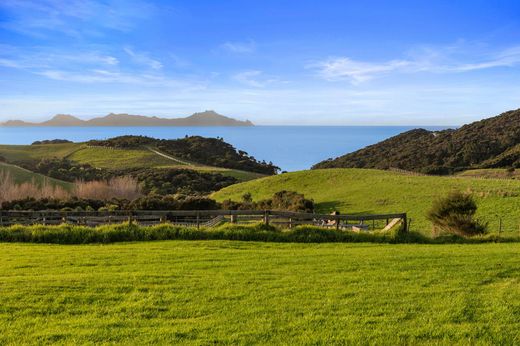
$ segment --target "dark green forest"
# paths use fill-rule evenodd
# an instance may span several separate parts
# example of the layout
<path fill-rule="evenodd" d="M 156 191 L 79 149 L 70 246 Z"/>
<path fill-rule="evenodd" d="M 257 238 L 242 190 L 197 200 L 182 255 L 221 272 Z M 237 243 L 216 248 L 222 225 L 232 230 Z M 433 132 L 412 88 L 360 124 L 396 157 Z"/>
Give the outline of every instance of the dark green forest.
<path fill-rule="evenodd" d="M 520 109 L 506 112 L 498 116 L 479 121 L 466 125 L 454 130 L 430 131 L 423 129 L 415 129 L 398 135 L 376 144 L 337 158 L 324 161 L 314 165 L 312 169 L 327 168 L 365 168 L 388 169 L 394 168 L 428 174 L 442 175 L 455 173 L 459 171 L 476 168 L 520 168 Z"/>

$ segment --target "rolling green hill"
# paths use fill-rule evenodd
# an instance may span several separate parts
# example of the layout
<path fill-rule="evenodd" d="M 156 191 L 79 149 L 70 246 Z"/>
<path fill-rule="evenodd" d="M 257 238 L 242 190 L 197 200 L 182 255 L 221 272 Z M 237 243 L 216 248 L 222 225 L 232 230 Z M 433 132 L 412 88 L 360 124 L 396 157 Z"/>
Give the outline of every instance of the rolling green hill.
<path fill-rule="evenodd" d="M 104 142 L 105 146 L 92 146 L 85 143 L 69 143 L 34 145 L 0 145 L 0 157 L 4 158 L 10 163 L 22 163 L 33 162 L 33 166 L 42 159 L 65 158 L 80 164 L 88 164 L 97 168 L 119 170 L 142 168 L 172 169 L 187 169 L 211 173 L 218 173 L 236 178 L 240 181 L 245 181 L 265 176 L 261 173 L 233 168 L 228 168 L 203 164 L 184 158 L 177 158 L 169 153 L 164 153 L 154 148 L 144 145 L 124 147 L 110 147 Z M 235 149 L 226 144 L 225 149 L 230 152 Z M 197 138 L 198 142 L 205 142 L 205 138 Z M 21 173 L 13 170 L 13 175 Z M 216 159 L 217 164 L 219 155 L 215 155 Z M 197 147 L 190 150 L 197 151 Z M 130 135 L 126 138 L 135 138 Z M 168 145 L 169 141 L 163 141 Z M 189 148 L 185 154 L 190 152 Z M 222 143 L 217 140 L 217 144 Z M 24 180 L 23 176 L 19 179 Z"/>
<path fill-rule="evenodd" d="M 411 228 L 429 235 L 430 226 L 425 216 L 434 199 L 455 189 L 474 194 L 479 204 L 478 216 L 490 223 L 490 230 L 495 231 L 498 227 L 498 220 L 501 216 L 504 221 L 504 230 L 510 232 L 520 232 L 520 181 L 515 180 L 479 179 L 464 177 L 447 177 L 408 175 L 389 171 L 360 169 L 323 169 L 282 174 L 230 186 L 211 195 L 220 202 L 227 199 L 240 200 L 242 195 L 249 192 L 255 201 L 267 198 L 277 191 L 290 190 L 305 194 L 305 197 L 314 199 L 317 204 L 318 211 L 326 213 L 336 209 L 344 213 L 372 213 L 407 212 L 412 219 Z"/>

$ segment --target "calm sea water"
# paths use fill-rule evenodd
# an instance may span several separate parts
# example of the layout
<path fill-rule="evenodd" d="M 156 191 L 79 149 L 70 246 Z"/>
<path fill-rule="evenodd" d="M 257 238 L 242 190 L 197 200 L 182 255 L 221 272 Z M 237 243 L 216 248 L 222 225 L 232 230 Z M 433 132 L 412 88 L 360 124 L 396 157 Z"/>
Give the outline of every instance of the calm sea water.
<path fill-rule="evenodd" d="M 122 135 L 144 135 L 157 138 L 168 139 L 182 138 L 186 135 L 198 135 L 208 137 L 223 137 L 225 141 L 261 160 L 271 161 L 284 170 L 291 171 L 307 169 L 314 164 L 331 157 L 335 157 L 348 153 L 411 129 L 416 127 L 382 126 L 257 126 L 253 127 L 39 127 L 0 127 L 0 144 L 29 144 L 37 140 L 52 139 L 66 139 L 74 141 L 86 141 L 92 139 L 104 139 Z M 425 127 L 431 130 L 439 130 L 445 127 Z"/>

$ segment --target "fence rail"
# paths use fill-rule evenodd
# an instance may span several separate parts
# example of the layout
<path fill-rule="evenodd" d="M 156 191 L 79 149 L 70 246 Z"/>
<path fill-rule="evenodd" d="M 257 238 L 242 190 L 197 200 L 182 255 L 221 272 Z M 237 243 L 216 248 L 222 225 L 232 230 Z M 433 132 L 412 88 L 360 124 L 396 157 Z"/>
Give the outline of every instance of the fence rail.
<path fill-rule="evenodd" d="M 269 224 L 291 228 L 298 225 L 314 225 L 326 228 L 347 229 L 362 231 L 384 229 L 389 225 L 394 225 L 402 222 L 404 230 L 408 230 L 407 213 L 379 214 L 360 215 L 354 214 L 336 215 L 266 210 L 202 210 L 180 211 L 148 211 L 134 210 L 132 211 L 0 211 L 0 226 L 41 224 L 45 225 L 72 224 L 94 226 L 126 222 L 150 225 L 165 223 L 170 223 L 180 225 L 200 227 L 214 227 L 225 222 L 236 223 L 247 223 L 260 221 Z"/>

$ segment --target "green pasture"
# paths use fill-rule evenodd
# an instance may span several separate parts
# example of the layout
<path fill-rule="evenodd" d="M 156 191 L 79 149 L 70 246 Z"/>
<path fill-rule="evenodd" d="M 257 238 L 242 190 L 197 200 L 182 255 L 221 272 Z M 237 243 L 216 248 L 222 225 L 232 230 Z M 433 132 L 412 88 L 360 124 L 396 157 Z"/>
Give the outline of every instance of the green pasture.
<path fill-rule="evenodd" d="M 296 191 L 315 201 L 319 212 L 327 213 L 336 210 L 350 214 L 407 212 L 412 221 L 411 229 L 427 234 L 430 232 L 430 225 L 426 218 L 426 213 L 435 198 L 445 195 L 454 189 L 471 193 L 476 197 L 479 206 L 478 217 L 489 223 L 490 231 L 496 232 L 499 228 L 499 218 L 503 220 L 503 232 L 520 234 L 520 181 L 512 179 L 476 179 L 461 177 L 416 176 L 386 171 L 362 169 L 325 169 L 294 172 L 255 180 L 230 186 L 213 194 L 212 197 L 222 202 L 227 199 L 238 200 L 247 192 L 251 193 L 254 200 L 269 198 L 277 191 L 286 190 Z"/>
<path fill-rule="evenodd" d="M 313 244 L 294 244 L 216 241 L 165 241 L 104 245 L 70 245 L 0 244 L 0 345 L 36 344 L 190 344 L 194 345 L 221 344 L 384 344 L 388 345 L 407 344 L 443 345 L 462 344 L 494 344 L 511 345 L 520 343 L 520 273 L 519 243 L 468 245 Z"/>

